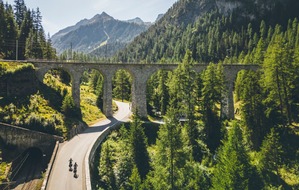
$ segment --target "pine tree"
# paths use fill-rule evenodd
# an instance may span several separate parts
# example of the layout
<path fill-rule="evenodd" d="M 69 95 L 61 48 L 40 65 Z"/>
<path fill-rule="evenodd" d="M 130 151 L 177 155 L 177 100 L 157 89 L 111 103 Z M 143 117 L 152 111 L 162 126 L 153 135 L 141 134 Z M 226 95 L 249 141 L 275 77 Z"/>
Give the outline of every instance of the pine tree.
<path fill-rule="evenodd" d="M 14 0 L 15 5 L 14 6 L 16 21 L 16 22 L 19 27 L 20 29 L 21 27 L 21 26 L 26 16 L 25 15 L 27 10 L 24 0 Z"/>
<path fill-rule="evenodd" d="M 42 59 L 43 57 L 42 45 L 40 40 L 38 36 L 38 33 L 31 29 L 28 38 L 26 40 L 26 46 L 25 53 L 25 57 L 30 59 Z"/>
<path fill-rule="evenodd" d="M 192 51 L 187 50 L 183 61 L 173 73 L 172 77 L 171 77 L 169 82 L 170 104 L 174 106 L 179 112 L 181 117 L 185 117 L 187 120 L 186 125 L 188 136 L 188 142 L 191 147 L 192 156 L 195 161 L 201 159 L 201 151 L 198 142 L 199 133 L 198 128 L 196 121 L 196 113 L 195 109 L 198 92 L 197 89 L 198 78 L 193 67 Z"/>
<path fill-rule="evenodd" d="M 221 64 L 219 65 L 210 64 L 202 74 L 202 79 L 203 83 L 202 92 L 202 118 L 204 125 L 204 131 L 206 139 L 205 139 L 207 144 L 209 148 L 213 153 L 219 145 L 220 141 L 220 133 L 221 127 L 219 111 L 217 105 L 221 104 L 221 98 L 223 91 L 223 79 L 222 68 Z"/>
<path fill-rule="evenodd" d="M 126 100 L 130 100 L 131 90 L 131 82 L 132 80 L 129 73 L 128 73 L 124 70 L 120 70 L 118 71 L 117 71 L 114 77 L 113 82 L 114 86 L 113 91 L 113 97 L 119 99 L 123 101 Z"/>
<path fill-rule="evenodd" d="M 5 49 L 4 44 L 5 44 L 4 41 L 5 37 L 4 39 L 4 32 L 6 28 L 3 26 L 6 26 L 5 18 L 5 14 L 4 14 L 5 12 L 4 5 L 2 1 L 0 1 L 0 58 L 4 57 L 4 55 L 2 55 L 4 51 L 4 47 Z"/>
<path fill-rule="evenodd" d="M 228 132 L 228 138 L 224 141 L 222 146 L 217 154 L 217 162 L 212 179 L 212 183 L 213 189 L 217 190 L 236 189 L 249 189 L 251 181 L 250 182 L 251 174 L 251 167 L 249 161 L 249 157 L 246 151 L 246 149 L 243 141 L 242 132 L 240 127 L 235 120 L 233 122 Z"/>
<path fill-rule="evenodd" d="M 72 117 L 78 117 L 80 116 L 80 112 L 79 108 L 76 107 L 73 99 L 71 95 L 67 94 L 64 98 L 63 100 L 61 109 L 63 113 L 67 116 Z"/>
<path fill-rule="evenodd" d="M 277 182 L 279 182 L 279 168 L 282 164 L 282 157 L 283 151 L 282 146 L 280 142 L 279 134 L 272 128 L 270 132 L 267 136 L 263 142 L 260 153 L 259 154 L 259 169 L 264 172 L 264 173 L 267 177 L 267 172 L 275 172 L 277 176 Z"/>
<path fill-rule="evenodd" d="M 132 157 L 140 175 L 142 179 L 144 179 L 148 172 L 150 168 L 149 161 L 149 155 L 147 151 L 147 139 L 144 133 L 143 127 L 141 122 L 138 116 L 134 116 L 133 121 L 130 126 L 130 132 L 129 130 L 130 136 L 130 140 L 132 155 Z"/>
<path fill-rule="evenodd" d="M 124 125 L 120 128 L 120 150 L 122 150 L 120 154 L 117 162 L 115 166 L 115 170 L 119 172 L 116 173 L 117 185 L 119 189 L 130 189 L 131 185 L 130 182 L 130 178 L 133 174 L 132 175 L 132 170 L 136 164 L 134 164 L 134 163 L 131 146 L 130 137 L 129 131 L 126 129 Z M 139 173 L 138 171 L 138 175 L 140 175 Z"/>
<path fill-rule="evenodd" d="M 165 115 L 167 109 L 169 98 L 168 89 L 166 84 L 167 76 L 167 72 L 163 71 L 160 71 L 158 75 L 159 79 L 159 83 L 157 89 L 157 93 L 159 97 L 159 103 L 160 107 L 161 115 Z"/>
<path fill-rule="evenodd" d="M 267 50 L 266 55 L 263 66 L 264 70 L 264 83 L 265 87 L 269 93 L 268 97 L 266 101 L 274 103 L 272 109 L 280 114 L 280 123 L 285 125 L 287 124 L 291 124 L 292 121 L 291 104 L 290 94 L 291 88 L 288 84 L 293 77 L 292 73 L 294 72 L 292 65 L 292 62 L 288 61 L 287 56 L 287 51 L 284 38 L 279 27 L 277 26 L 272 40 Z"/>
<path fill-rule="evenodd" d="M 33 27 L 35 31 L 39 31 L 43 30 L 42 22 L 42 18 L 41 13 L 38 7 L 37 7 L 36 11 L 32 11 L 33 19 Z"/>
<path fill-rule="evenodd" d="M 114 172 L 113 167 L 112 159 L 111 158 L 112 152 L 108 143 L 107 142 L 102 145 L 103 148 L 101 152 L 102 155 L 100 161 L 99 173 L 100 179 L 99 183 L 102 188 L 109 190 L 116 190 L 116 181 Z"/>
<path fill-rule="evenodd" d="M 132 190 L 139 190 L 143 188 L 141 187 L 142 185 L 140 176 L 138 172 L 138 170 L 136 166 L 135 164 L 132 170 L 132 174 L 130 178 L 130 183 Z"/>
<path fill-rule="evenodd" d="M 56 58 L 56 51 L 52 46 L 52 42 L 50 36 L 50 34 L 48 34 L 46 45 L 44 52 L 44 53 L 43 57 L 48 60 L 50 60 Z"/>
<path fill-rule="evenodd" d="M 32 11 L 28 10 L 25 13 L 25 18 L 24 18 L 22 23 L 20 27 L 20 32 L 18 42 L 18 58 L 22 60 L 23 59 L 25 59 L 26 45 L 26 41 L 30 33 L 31 28 L 32 30 L 33 25 L 32 21 L 31 12 Z"/>
<path fill-rule="evenodd" d="M 4 58 L 7 59 L 14 59 L 15 57 L 15 45 L 18 34 L 16 23 L 14 17 L 12 6 L 8 5 L 6 5 L 5 17 L 5 21 L 6 21 L 4 33 L 3 38 L 5 46 L 5 48 L 3 52 L 4 54 Z M 1 53 L 1 49 L 0 51 Z"/>
<path fill-rule="evenodd" d="M 266 125 L 266 117 L 264 113 L 266 109 L 263 104 L 263 93 L 262 88 L 259 83 L 260 77 L 259 79 L 260 74 L 253 71 L 244 71 L 242 82 L 242 88 L 240 88 L 241 92 L 241 100 L 242 102 L 241 107 L 241 111 L 242 118 L 248 130 L 251 141 L 255 150 L 258 150 L 261 144 L 261 138 L 262 140 L 268 131 Z"/>
<path fill-rule="evenodd" d="M 184 188 L 181 183 L 183 181 L 182 171 L 186 163 L 187 158 L 189 158 L 187 154 L 183 148 L 182 132 L 182 128 L 179 124 L 177 113 L 173 108 L 169 108 L 165 118 L 166 124 L 162 125 L 158 133 L 158 139 L 156 145 L 156 149 L 157 151 L 153 158 L 152 164 L 153 170 L 148 177 L 153 189 L 171 189 L 171 190 Z"/>

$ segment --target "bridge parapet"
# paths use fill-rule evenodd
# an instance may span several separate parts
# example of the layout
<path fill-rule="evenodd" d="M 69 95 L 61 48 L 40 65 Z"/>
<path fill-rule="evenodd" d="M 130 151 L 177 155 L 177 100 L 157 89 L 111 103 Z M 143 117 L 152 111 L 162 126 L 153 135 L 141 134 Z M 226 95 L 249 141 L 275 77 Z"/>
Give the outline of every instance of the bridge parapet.
<path fill-rule="evenodd" d="M 16 146 L 20 151 L 23 151 L 29 148 L 34 147 L 40 148 L 43 152 L 43 153 L 47 153 L 50 147 L 54 145 L 55 145 L 56 141 L 63 142 L 63 138 L 58 136 L 54 136 L 49 134 L 44 133 L 30 130 L 23 128 L 10 125 L 4 123 L 0 123 L 0 137 L 3 141 L 5 144 L 10 145 Z"/>

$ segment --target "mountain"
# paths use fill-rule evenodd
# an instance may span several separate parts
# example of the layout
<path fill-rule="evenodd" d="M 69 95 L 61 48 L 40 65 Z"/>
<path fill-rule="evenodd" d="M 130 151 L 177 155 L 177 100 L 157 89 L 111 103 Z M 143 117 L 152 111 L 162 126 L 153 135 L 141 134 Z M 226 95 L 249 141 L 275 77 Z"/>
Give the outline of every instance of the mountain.
<path fill-rule="evenodd" d="M 266 26 L 274 28 L 277 23 L 285 28 L 288 24 L 289 19 L 299 18 L 299 0 L 179 0 L 171 7 L 163 17 L 146 31 L 137 37 L 123 50 L 118 53 L 116 57 L 119 61 L 128 62 L 128 61 L 143 62 L 158 62 L 163 59 L 171 61 L 181 61 L 187 48 L 192 51 L 192 58 L 198 62 L 217 62 L 223 60 L 229 56 L 238 56 L 242 52 L 246 55 L 251 48 L 247 46 L 254 44 L 253 39 L 255 34 L 259 32 L 261 22 L 265 20 Z M 245 32 L 249 32 L 248 36 L 244 36 Z M 251 39 L 251 44 L 248 43 Z"/>
<path fill-rule="evenodd" d="M 128 20 L 125 22 L 133 23 L 141 25 L 148 25 L 149 26 L 153 24 L 150 22 L 144 22 L 141 18 L 137 17 L 136 18 Z"/>
<path fill-rule="evenodd" d="M 86 19 L 82 20 L 75 25 L 66 28 L 61 30 L 57 33 L 53 35 L 51 39 L 53 45 L 56 49 L 59 54 L 66 50 L 72 48 L 73 51 L 77 51 L 87 53 L 93 52 L 99 48 L 106 45 L 113 46 L 113 52 L 117 50 L 133 40 L 136 36 L 148 29 L 149 25 L 148 23 L 145 23 L 139 18 L 129 21 L 123 21 L 117 20 L 112 17 L 104 12 L 102 14 L 98 14 L 90 19 Z M 107 46 L 104 49 L 104 54 L 107 54 Z"/>

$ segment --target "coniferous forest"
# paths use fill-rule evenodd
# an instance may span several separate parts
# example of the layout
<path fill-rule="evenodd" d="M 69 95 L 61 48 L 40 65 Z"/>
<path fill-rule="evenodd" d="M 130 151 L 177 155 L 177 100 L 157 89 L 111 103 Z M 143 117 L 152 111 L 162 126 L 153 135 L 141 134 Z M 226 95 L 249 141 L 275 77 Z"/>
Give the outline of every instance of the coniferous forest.
<path fill-rule="evenodd" d="M 52 47 L 50 37 L 49 35 L 46 37 L 42 24 L 42 18 L 41 13 L 38 8 L 32 10 L 26 7 L 24 0 L 15 0 L 14 6 L 9 4 L 5 3 L 1 0 L 0 5 L 0 59 L 7 59 L 13 60 L 17 59 L 19 60 L 30 59 L 54 59 L 56 55 L 55 49 Z"/>
<path fill-rule="evenodd" d="M 163 117 L 165 124 L 149 126 L 135 115 L 131 124 L 125 125 L 117 132 L 113 132 L 101 147 L 97 175 L 94 186 L 98 189 L 283 189 L 297 189 L 299 180 L 299 165 L 298 100 L 299 32 L 298 16 L 282 15 L 279 19 L 260 16 L 254 19 L 236 17 L 237 11 L 225 16 L 216 10 L 208 12 L 190 23 L 179 23 L 167 18 L 168 14 L 180 12 L 180 4 L 191 4 L 196 1 L 178 1 L 163 18 L 146 32 L 137 37 L 127 48 L 117 54 L 115 59 L 126 62 L 158 63 L 177 62 L 181 63 L 175 71 L 159 71 L 149 80 L 147 92 L 148 112 L 154 117 Z M 259 71 L 242 71 L 237 74 L 234 88 L 235 120 L 227 120 L 221 116 L 220 109 L 225 88 L 222 64 L 233 64 L 231 63 L 256 64 L 260 66 Z M 207 69 L 201 73 L 196 73 L 191 66 L 199 63 L 209 64 Z M 265 11 L 265 16 L 273 14 Z M 192 8 L 187 7 L 184 14 Z"/>
<path fill-rule="evenodd" d="M 180 63 L 174 71 L 159 71 L 150 78 L 147 85 L 147 107 L 149 115 L 148 119 L 139 118 L 137 112 L 130 121 L 111 133 L 99 148 L 93 173 L 93 189 L 172 189 L 225 189 L 264 189 L 299 189 L 299 13 L 299 3 L 295 0 L 274 0 L 270 1 L 240 0 L 178 0 L 162 18 L 123 49 L 111 58 L 100 58 L 108 62 L 125 63 L 129 62 L 146 63 Z M 28 102 L 19 103 L 1 96 L 0 121 L 8 122 L 26 127 L 37 121 L 43 127 L 43 131 L 66 136 L 69 130 L 66 126 L 69 118 L 78 118 L 87 122 L 98 119 L 90 112 L 99 113 L 103 103 L 103 76 L 97 71 L 85 71 L 80 88 L 87 93 L 82 96 L 81 113 L 75 108 L 70 92 L 70 77 L 64 72 L 55 70 L 47 74 L 45 78 L 47 86 L 36 94 L 26 95 Z M 28 9 L 23 0 L 16 0 L 14 6 L 5 4 L 0 0 L 0 59 L 54 59 L 58 56 L 51 44 L 50 37 L 45 36 L 41 22 L 42 17 L 39 9 L 33 10 Z M 223 95 L 227 92 L 223 70 L 223 64 L 254 64 L 260 66 L 257 71 L 240 71 L 236 77 L 234 91 L 235 118 L 229 120 L 221 114 Z M 128 72 L 120 70 L 113 77 L 113 99 L 130 102 L 132 78 Z M 34 102 L 52 102 L 51 111 L 60 117 L 51 122 L 47 116 L 41 120 L 38 113 L 50 108 L 35 106 Z M 94 60 L 90 55 L 85 55 L 79 52 L 71 52 L 72 58 L 83 61 Z M 206 69 L 200 73 L 195 72 L 193 66 L 200 63 L 208 65 Z M 0 79 L 7 75 L 9 69 L 0 64 Z M 60 55 L 61 59 L 68 59 L 69 51 Z M 55 101 L 47 96 L 50 91 L 56 96 Z M 227 10 L 226 3 L 237 8 Z M 25 65 L 27 69 L 34 69 L 29 65 Z M 1 164 L 0 173 L 5 170 Z"/>

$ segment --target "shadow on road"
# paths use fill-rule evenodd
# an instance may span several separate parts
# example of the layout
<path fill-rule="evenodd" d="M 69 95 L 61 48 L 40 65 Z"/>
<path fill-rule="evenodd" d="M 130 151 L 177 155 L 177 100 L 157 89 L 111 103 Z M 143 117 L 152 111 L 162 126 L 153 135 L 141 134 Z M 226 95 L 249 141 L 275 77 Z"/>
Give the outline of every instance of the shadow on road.
<path fill-rule="evenodd" d="M 91 133 L 100 132 L 104 130 L 108 127 L 111 127 L 123 122 L 118 120 L 114 117 L 113 117 L 106 118 L 110 121 L 108 123 L 103 125 L 99 124 L 99 126 L 94 126 L 87 128 L 84 132 L 83 130 L 82 134 Z"/>

